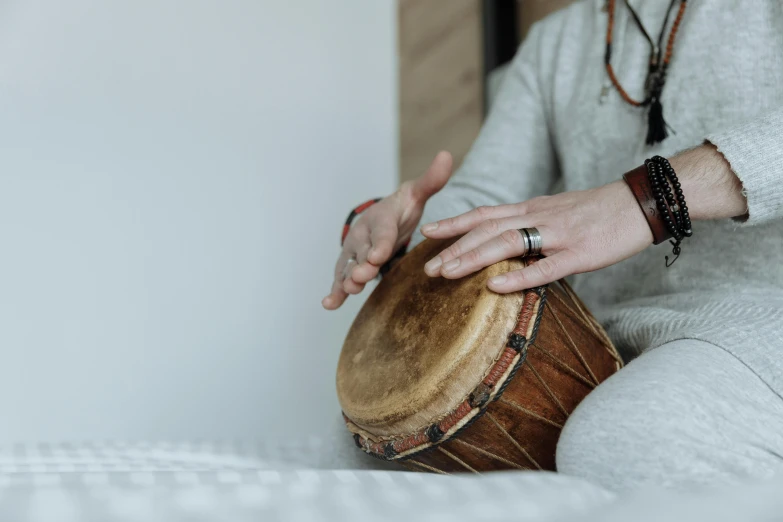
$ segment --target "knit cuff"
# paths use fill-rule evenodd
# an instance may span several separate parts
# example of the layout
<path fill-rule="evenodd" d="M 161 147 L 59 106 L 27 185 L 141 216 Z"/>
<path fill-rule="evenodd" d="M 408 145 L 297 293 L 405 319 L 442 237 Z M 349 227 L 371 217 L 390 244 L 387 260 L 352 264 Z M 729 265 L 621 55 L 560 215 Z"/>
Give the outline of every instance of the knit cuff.
<path fill-rule="evenodd" d="M 755 119 L 726 131 L 707 136 L 706 140 L 716 146 L 729 163 L 733 171 L 740 180 L 748 203 L 748 215 L 736 220 L 744 225 L 756 225 L 783 218 L 783 110 L 778 110 L 764 117 Z"/>

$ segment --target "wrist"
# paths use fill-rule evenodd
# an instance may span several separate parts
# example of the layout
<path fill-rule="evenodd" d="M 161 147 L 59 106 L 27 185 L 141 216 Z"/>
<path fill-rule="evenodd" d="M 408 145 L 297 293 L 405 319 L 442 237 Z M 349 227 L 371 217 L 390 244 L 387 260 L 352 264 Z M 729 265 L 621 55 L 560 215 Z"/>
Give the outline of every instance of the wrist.
<path fill-rule="evenodd" d="M 680 153 L 669 159 L 670 163 L 679 176 L 683 191 L 688 201 L 691 218 L 697 220 L 735 218 L 747 214 L 747 201 L 742 189 L 742 184 L 731 168 L 730 164 L 714 145 L 706 143 L 703 145 Z"/>
<path fill-rule="evenodd" d="M 646 160 L 643 165 L 625 174 L 624 179 L 632 191 L 644 213 L 654 237 L 654 243 L 658 244 L 671 237 L 674 257 L 670 263 L 666 255 L 666 267 L 670 266 L 680 257 L 682 241 L 693 235 L 690 213 L 679 178 L 670 162 L 666 159 L 658 155 Z M 654 206 L 651 199 L 655 201 Z"/>
<path fill-rule="evenodd" d="M 646 165 L 642 165 L 622 175 L 624 183 L 635 201 L 637 210 L 641 212 L 648 230 L 650 234 L 652 243 L 657 245 L 665 241 L 671 237 L 661 213 L 653 191 L 653 188 L 648 175 L 648 169 Z M 637 218 L 639 214 L 637 211 Z"/>
<path fill-rule="evenodd" d="M 654 243 L 655 237 L 642 208 L 630 187 L 625 180 L 618 180 L 605 186 L 613 191 L 613 199 L 618 202 L 619 210 L 617 216 L 617 220 L 625 224 L 630 229 L 633 236 L 648 246 Z"/>

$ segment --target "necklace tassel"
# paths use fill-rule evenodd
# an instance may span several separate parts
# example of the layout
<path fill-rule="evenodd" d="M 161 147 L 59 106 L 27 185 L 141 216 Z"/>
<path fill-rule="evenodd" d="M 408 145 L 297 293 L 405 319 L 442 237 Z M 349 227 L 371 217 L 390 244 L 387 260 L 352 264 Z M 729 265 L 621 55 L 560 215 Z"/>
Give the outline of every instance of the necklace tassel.
<path fill-rule="evenodd" d="M 648 113 L 648 131 L 646 139 L 647 145 L 653 145 L 661 142 L 668 137 L 667 124 L 663 117 L 663 108 L 659 98 L 655 96 L 651 101 Z"/>

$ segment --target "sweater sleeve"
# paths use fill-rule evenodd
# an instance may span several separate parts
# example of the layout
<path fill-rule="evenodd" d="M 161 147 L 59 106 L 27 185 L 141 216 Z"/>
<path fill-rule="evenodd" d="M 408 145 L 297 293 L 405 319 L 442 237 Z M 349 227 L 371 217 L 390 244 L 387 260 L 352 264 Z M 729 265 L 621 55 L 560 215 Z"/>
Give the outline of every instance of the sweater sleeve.
<path fill-rule="evenodd" d="M 715 145 L 729 163 L 733 171 L 741 181 L 748 204 L 748 215 L 738 220 L 745 225 L 756 225 L 783 218 L 783 107 L 765 115 L 725 131 L 707 136 L 707 141 Z"/>
<path fill-rule="evenodd" d="M 540 24 L 536 24 L 521 46 L 506 72 L 495 101 L 478 137 L 461 165 L 443 189 L 429 200 L 425 208 L 421 224 L 461 214 L 479 206 L 514 203 L 547 193 L 556 179 L 556 160 L 547 125 L 546 95 L 538 65 L 540 61 Z M 417 228 L 410 246 L 418 244 L 423 238 Z"/>

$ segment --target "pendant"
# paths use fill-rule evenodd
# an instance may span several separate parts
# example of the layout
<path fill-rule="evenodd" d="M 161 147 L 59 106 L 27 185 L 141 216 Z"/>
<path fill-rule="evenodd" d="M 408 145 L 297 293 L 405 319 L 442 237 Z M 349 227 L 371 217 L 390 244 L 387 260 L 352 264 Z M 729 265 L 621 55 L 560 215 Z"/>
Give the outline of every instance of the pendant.
<path fill-rule="evenodd" d="M 644 88 L 645 94 L 645 98 L 649 99 L 656 96 L 659 96 L 665 82 L 665 71 L 661 68 L 655 67 L 650 70 L 646 79 Z"/>

